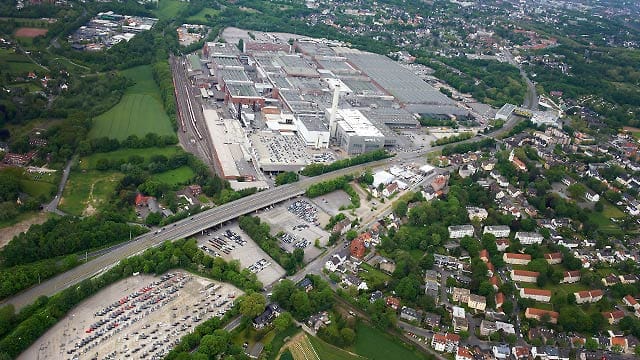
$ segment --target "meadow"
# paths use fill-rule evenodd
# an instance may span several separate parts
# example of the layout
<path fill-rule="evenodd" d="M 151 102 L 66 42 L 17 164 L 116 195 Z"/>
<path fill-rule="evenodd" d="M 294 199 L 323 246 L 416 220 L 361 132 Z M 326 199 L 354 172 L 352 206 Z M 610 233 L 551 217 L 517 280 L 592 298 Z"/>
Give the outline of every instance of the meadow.
<path fill-rule="evenodd" d="M 130 135 L 136 135 L 143 138 L 147 133 L 154 133 L 160 136 L 176 134 L 172 128 L 170 120 L 163 107 L 159 89 L 153 78 L 150 65 L 136 67 L 122 71 L 122 75 L 134 81 L 135 85 L 129 87 L 118 104 L 106 112 L 94 118 L 93 126 L 89 134 L 91 138 L 106 137 L 124 140 Z"/>

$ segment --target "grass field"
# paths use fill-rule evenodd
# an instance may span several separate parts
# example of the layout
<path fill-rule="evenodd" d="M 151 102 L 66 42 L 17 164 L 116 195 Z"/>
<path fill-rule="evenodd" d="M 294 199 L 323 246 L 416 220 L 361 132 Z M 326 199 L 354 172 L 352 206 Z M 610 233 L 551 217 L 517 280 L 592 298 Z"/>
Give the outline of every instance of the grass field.
<path fill-rule="evenodd" d="M 316 337 L 310 336 L 306 337 L 321 360 L 322 359 L 349 360 L 365 359 L 364 357 L 348 352 L 325 342 L 320 339 Z"/>
<path fill-rule="evenodd" d="M 56 191 L 56 185 L 48 182 L 33 180 L 21 180 L 20 183 L 24 191 L 33 197 L 38 197 L 42 195 L 48 198 L 52 197 Z"/>
<path fill-rule="evenodd" d="M 218 15 L 219 11 L 214 9 L 208 8 L 204 8 L 196 14 L 185 19 L 189 22 L 192 22 L 205 23 L 209 21 L 206 17 L 206 15 L 209 15 L 210 17 L 214 17 Z"/>
<path fill-rule="evenodd" d="M 9 72 L 16 76 L 21 76 L 26 77 L 29 72 L 41 69 L 39 66 L 32 62 L 26 57 L 20 54 L 16 53 L 12 50 L 4 49 L 0 49 L 0 66 L 4 69 L 8 69 Z"/>
<path fill-rule="evenodd" d="M 270 344 L 272 349 L 271 354 L 268 358 L 268 360 L 275 360 L 280 350 L 283 346 L 287 338 L 294 336 L 300 332 L 301 332 L 300 328 L 296 327 L 295 325 L 291 325 L 290 327 L 281 332 L 278 332 L 272 340 Z"/>
<path fill-rule="evenodd" d="M 624 217 L 624 213 L 607 201 L 603 199 L 604 203 L 604 207 L 602 212 L 592 212 L 589 216 L 590 220 L 597 224 L 602 232 L 609 234 L 614 234 L 621 233 L 621 230 L 619 226 L 610 219 L 613 218 L 620 218 Z"/>
<path fill-rule="evenodd" d="M 163 107 L 158 86 L 154 82 L 150 66 L 145 65 L 125 70 L 121 73 L 135 82 L 135 85 L 128 88 L 119 103 L 108 111 L 94 118 L 94 124 L 88 136 L 95 138 L 105 136 L 122 140 L 126 139 L 130 135 L 135 135 L 142 137 L 148 133 L 155 133 L 160 136 L 176 134 L 172 128 L 170 120 Z"/>
<path fill-rule="evenodd" d="M 124 175 L 116 172 L 109 172 L 88 171 L 84 172 L 71 172 L 68 182 L 63 193 L 60 205 L 61 210 L 73 215 L 91 215 L 102 204 L 108 200 L 115 190 L 117 184 Z"/>
<path fill-rule="evenodd" d="M 357 326 L 356 333 L 357 335 L 354 349 L 357 354 L 365 357 L 371 360 L 401 360 L 426 359 L 423 355 L 415 351 L 410 350 L 399 343 L 398 340 L 394 340 L 389 335 L 362 323 Z"/>
<path fill-rule="evenodd" d="M 130 157 L 134 155 L 143 157 L 147 161 L 151 156 L 158 155 L 163 155 L 167 157 L 184 152 L 179 146 L 169 146 L 161 148 L 155 147 L 140 149 L 123 149 L 105 153 L 97 153 L 81 158 L 80 167 L 83 170 L 92 170 L 96 168 L 96 163 L 101 159 L 106 158 L 112 161 L 126 160 Z"/>
<path fill-rule="evenodd" d="M 171 185 L 175 185 L 184 184 L 194 177 L 195 174 L 192 169 L 186 166 L 181 166 L 181 167 L 161 173 L 152 175 L 150 179 L 154 180 Z"/>
<path fill-rule="evenodd" d="M 153 10 L 153 13 L 157 15 L 161 19 L 171 19 L 176 17 L 180 11 L 186 7 L 188 3 L 175 0 L 160 0 L 158 9 Z"/>

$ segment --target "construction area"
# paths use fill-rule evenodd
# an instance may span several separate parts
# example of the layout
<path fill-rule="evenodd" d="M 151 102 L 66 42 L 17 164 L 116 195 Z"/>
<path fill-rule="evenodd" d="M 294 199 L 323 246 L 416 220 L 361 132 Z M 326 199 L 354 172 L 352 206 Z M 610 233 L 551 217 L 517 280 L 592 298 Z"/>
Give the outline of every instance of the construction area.
<path fill-rule="evenodd" d="M 160 276 L 138 275 L 127 278 L 109 286 L 83 302 L 69 312 L 67 316 L 50 329 L 37 341 L 19 356 L 20 360 L 45 359 L 120 359 L 126 358 L 137 359 L 162 359 L 179 341 L 185 335 L 191 331 L 202 322 L 214 316 L 222 317 L 233 305 L 235 298 L 244 293 L 231 285 L 212 281 L 186 272 L 172 272 Z"/>

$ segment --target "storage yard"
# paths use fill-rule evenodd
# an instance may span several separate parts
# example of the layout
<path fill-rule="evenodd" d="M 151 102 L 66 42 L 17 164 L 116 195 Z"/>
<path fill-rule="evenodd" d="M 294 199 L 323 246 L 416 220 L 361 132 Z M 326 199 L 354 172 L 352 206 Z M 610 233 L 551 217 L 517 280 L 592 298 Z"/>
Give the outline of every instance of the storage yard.
<path fill-rule="evenodd" d="M 99 292 L 70 311 L 68 315 L 48 331 L 36 342 L 17 358 L 22 360 L 43 359 L 162 359 L 181 337 L 190 332 L 202 322 L 214 316 L 222 316 L 231 308 L 236 297 L 242 295 L 242 291 L 229 284 L 214 282 L 210 280 L 184 272 L 172 272 L 161 276 L 137 275 L 120 281 Z"/>

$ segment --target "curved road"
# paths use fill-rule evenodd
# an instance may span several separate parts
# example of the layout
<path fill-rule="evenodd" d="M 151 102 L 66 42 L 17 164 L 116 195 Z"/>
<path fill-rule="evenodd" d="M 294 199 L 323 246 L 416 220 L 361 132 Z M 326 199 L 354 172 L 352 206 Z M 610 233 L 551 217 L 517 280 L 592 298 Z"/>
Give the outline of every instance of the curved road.
<path fill-rule="evenodd" d="M 79 283 L 83 280 L 97 275 L 116 265 L 121 260 L 140 253 L 149 248 L 160 245 L 164 241 L 184 238 L 204 230 L 266 207 L 303 194 L 310 185 L 332 178 L 364 170 L 366 168 L 373 167 L 398 161 L 409 161 L 416 160 L 431 152 L 439 151 L 445 146 L 438 146 L 418 152 L 399 153 L 394 157 L 339 170 L 318 176 L 304 179 L 296 183 L 277 187 L 260 192 L 203 212 L 166 226 L 160 230 L 142 235 L 129 242 L 113 247 L 111 251 L 50 279 L 0 303 L 0 306 L 11 304 L 18 310 L 34 301 L 41 296 L 50 296 L 68 287 Z M 516 124 L 516 120 L 510 120 L 500 129 L 485 136 L 497 137 L 511 129 Z M 476 137 L 458 143 L 477 141 Z"/>

